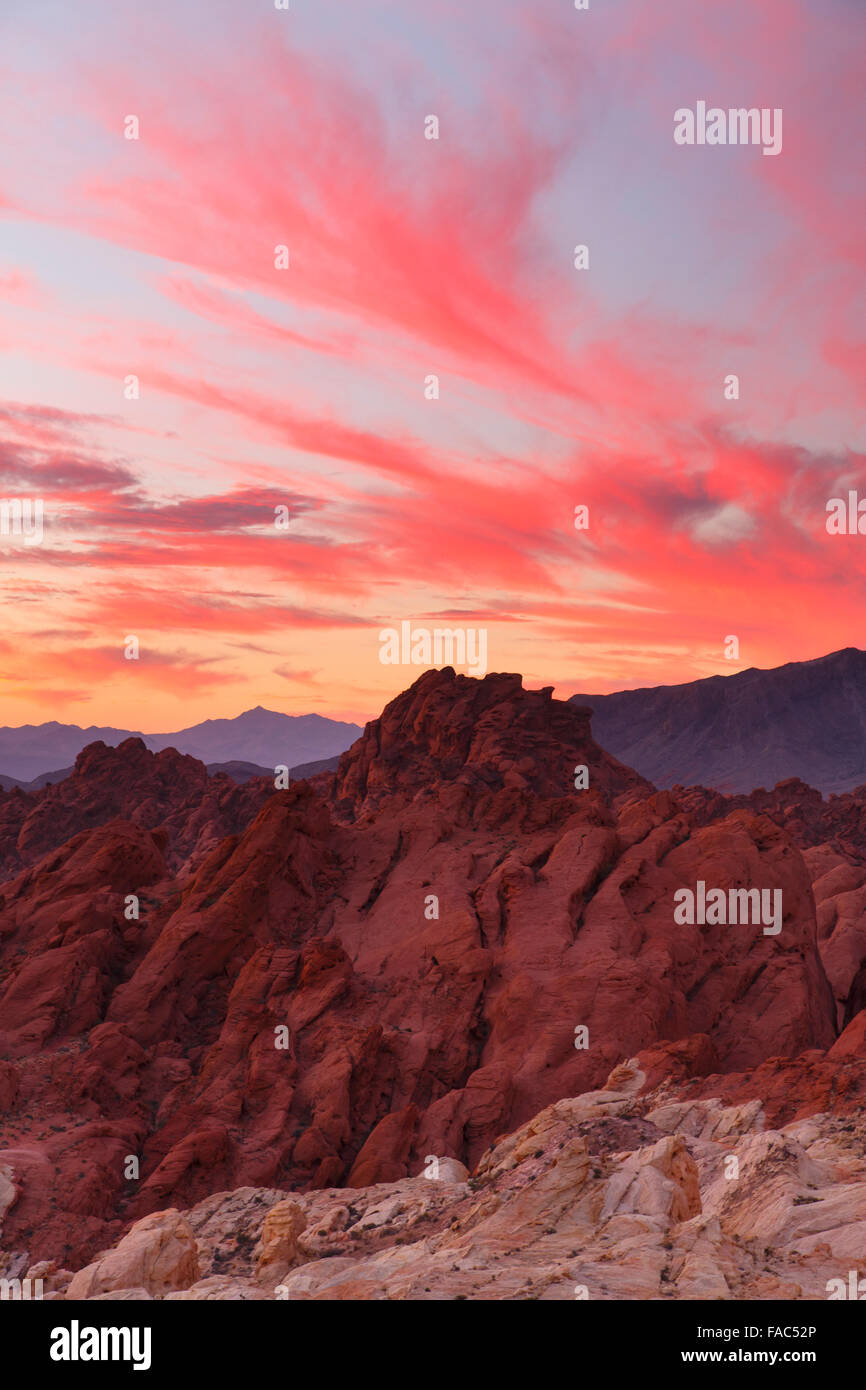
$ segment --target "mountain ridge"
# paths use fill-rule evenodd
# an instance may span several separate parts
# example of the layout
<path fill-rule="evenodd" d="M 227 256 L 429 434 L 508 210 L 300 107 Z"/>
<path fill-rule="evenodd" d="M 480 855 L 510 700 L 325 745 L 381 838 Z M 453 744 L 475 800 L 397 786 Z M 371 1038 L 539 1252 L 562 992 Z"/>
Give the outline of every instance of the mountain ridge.
<path fill-rule="evenodd" d="M 796 776 L 824 794 L 845 794 L 866 782 L 866 652 L 853 646 L 809 660 L 770 668 L 751 667 L 727 676 L 715 675 L 683 684 L 639 688 L 602 695 L 575 693 L 568 702 L 592 709 L 593 735 L 605 749 L 660 787 L 702 785 L 730 794 L 745 794 Z"/>
<path fill-rule="evenodd" d="M 171 747 L 207 763 L 244 762 L 271 769 L 279 764 L 294 768 L 341 755 L 363 732 L 361 726 L 317 714 L 287 715 L 258 706 L 231 718 L 209 719 L 175 732 L 149 734 L 107 726 L 81 726 L 48 721 L 40 725 L 0 726 L 0 784 L 27 784 L 71 768 L 82 749 L 98 741 L 115 748 L 130 738 L 140 738 L 152 753 Z"/>

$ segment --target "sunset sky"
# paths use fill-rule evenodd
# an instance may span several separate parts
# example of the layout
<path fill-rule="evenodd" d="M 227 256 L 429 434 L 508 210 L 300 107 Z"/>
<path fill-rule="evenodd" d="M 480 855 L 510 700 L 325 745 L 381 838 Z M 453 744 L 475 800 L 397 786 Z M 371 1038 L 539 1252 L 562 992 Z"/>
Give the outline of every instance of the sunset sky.
<path fill-rule="evenodd" d="M 557 695 L 675 682 L 863 646 L 866 537 L 827 535 L 826 501 L 865 486 L 866 10 L 861 0 L 594 0 L 584 13 L 565 0 L 293 0 L 287 13 L 265 0 L 77 0 L 6 0 L 0 9 L 0 425 L 0 496 L 44 499 L 43 543 L 0 535 L 3 606 L 0 724 L 59 721 L 165 731 L 258 706 L 365 722 L 420 672 L 379 663 L 379 630 L 401 623 L 487 628 L 489 671 L 521 671 L 528 686 L 555 685 Z M 702 100 L 715 106 L 783 108 L 783 150 L 675 145 L 674 111 Z M 590 507 L 589 531 L 574 530 L 574 505 Z M 727 635 L 739 636 L 740 662 L 724 659 Z M 589 270 L 573 268 L 576 244 L 589 246 Z M 739 375 L 740 400 L 724 399 L 727 374 Z M 139 637 L 141 659 L 124 660 L 124 640 Z M 439 376 L 439 400 L 424 399 L 427 375 Z M 272 524 L 277 505 L 293 513 L 287 530 Z M 439 117 L 440 139 L 424 139 L 428 115 Z M 139 118 L 139 140 L 123 137 L 128 115 Z M 124 379 L 135 374 L 141 398 L 126 399 Z M 289 269 L 274 268 L 279 244 L 290 251 Z"/>

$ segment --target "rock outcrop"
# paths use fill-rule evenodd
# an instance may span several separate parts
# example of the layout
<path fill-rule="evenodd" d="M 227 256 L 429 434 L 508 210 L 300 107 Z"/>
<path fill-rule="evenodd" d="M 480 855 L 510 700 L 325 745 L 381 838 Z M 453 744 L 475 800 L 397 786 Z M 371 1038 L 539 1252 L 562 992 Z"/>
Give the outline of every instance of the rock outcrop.
<path fill-rule="evenodd" d="M 0 885 L 0 1169 L 15 1189 L 0 1232 L 6 1259 L 52 1260 L 78 1269 L 157 1211 L 200 1209 L 216 1192 L 250 1188 L 299 1203 L 306 1225 L 275 1226 L 272 1263 L 296 1279 L 293 1261 L 316 1229 L 318 1191 L 351 1208 L 355 1193 L 414 1181 L 433 1157 L 455 1166 L 439 1181 L 410 1188 L 435 1204 L 465 1169 L 483 1177 L 484 1152 L 554 1107 L 602 1105 L 599 1118 L 612 1125 L 611 1097 L 590 1098 L 625 1058 L 640 1056 L 660 1089 L 675 1079 L 684 1101 L 731 1106 L 760 1095 L 769 1124 L 785 1126 L 812 1114 L 848 1115 L 863 1101 L 852 1000 L 860 998 L 865 950 L 855 907 L 866 873 L 842 850 L 803 845 L 770 808 L 707 799 L 715 794 L 658 792 L 592 740 L 588 711 L 551 698 L 551 691 L 522 691 L 519 676 L 428 672 L 389 706 L 330 772 L 281 791 L 211 777 L 193 759 L 151 754 L 131 740 L 119 749 L 87 748 L 73 777 L 57 787 L 56 830 L 47 811 L 24 819 L 30 853 L 40 838 L 72 832 Z M 627 1138 L 605 1225 L 630 1222 L 666 1206 L 665 1221 L 698 1221 L 694 1163 L 688 1144 L 630 1109 L 635 1079 L 622 1073 Z M 780 931 L 765 933 L 762 920 L 687 925 L 675 919 L 675 894 L 702 881 L 712 889 L 760 889 L 781 896 Z M 587 1153 L 570 1136 L 550 1175 L 525 1199 L 540 1204 L 567 1180 L 598 1195 Z M 66 822 L 60 792 L 78 779 L 93 790 L 93 825 L 80 828 L 83 793 Z M 223 1297 L 225 1286 L 180 1287 L 171 1296 Z M 854 894 L 830 922 L 825 903 Z M 231 1272 L 201 1266 L 202 1280 Z"/>
<path fill-rule="evenodd" d="M 825 1300 L 849 1285 L 851 1268 L 866 1274 L 866 1134 L 862 1106 L 866 1062 L 855 1063 L 862 1107 L 846 1121 L 825 1111 L 777 1128 L 769 1126 L 761 1097 L 727 1105 L 718 1097 L 682 1100 L 671 1081 L 653 1089 L 647 1081 L 659 1058 L 640 1055 L 624 1064 L 594 1093 L 558 1101 L 485 1152 L 469 1181 L 431 1182 L 418 1175 L 352 1190 L 330 1188 L 289 1197 L 277 1191 L 246 1188 L 214 1195 L 185 1213 L 167 1212 L 149 1221 L 195 1233 L 199 1274 L 193 1281 L 185 1263 L 182 1286 L 165 1293 L 136 1259 L 119 1258 L 125 1246 L 135 1248 L 139 1227 L 86 1271 L 61 1281 L 53 1298 L 74 1298 L 102 1282 L 93 1271 L 125 1271 L 131 1287 L 102 1293 L 107 1298 L 334 1300 L 579 1300 L 654 1299 Z"/>
<path fill-rule="evenodd" d="M 142 739 L 133 737 L 114 748 L 99 742 L 88 745 L 77 757 L 73 772 L 62 781 L 28 794 L 17 788 L 0 793 L 0 880 L 10 877 L 78 834 L 120 818 L 146 829 L 161 828 L 166 836 L 166 859 L 175 873 L 190 861 L 193 867 L 221 839 L 242 829 L 274 790 L 272 778 L 254 778 L 240 786 L 223 773 L 210 777 L 204 764 L 171 748 L 155 754 L 150 752 Z"/>

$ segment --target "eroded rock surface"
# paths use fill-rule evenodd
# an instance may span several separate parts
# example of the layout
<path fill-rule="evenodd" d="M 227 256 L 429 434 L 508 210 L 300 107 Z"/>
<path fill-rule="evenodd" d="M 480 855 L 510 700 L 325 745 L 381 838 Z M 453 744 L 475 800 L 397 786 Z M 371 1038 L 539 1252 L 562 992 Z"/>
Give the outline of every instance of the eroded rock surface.
<path fill-rule="evenodd" d="M 413 1183 L 432 1155 L 476 1174 L 485 1151 L 560 1103 L 602 1107 L 599 1116 L 584 1110 L 562 1162 L 582 1185 L 621 1148 L 644 1157 L 618 1163 L 614 1219 L 624 1230 L 652 1199 L 683 1213 L 695 1202 L 689 1127 L 684 1148 L 639 1109 L 622 1059 L 641 1055 L 650 1089 L 675 1085 L 681 1103 L 760 1104 L 771 1129 L 823 1112 L 841 1121 L 861 1105 L 866 946 L 859 908 L 866 884 L 851 810 L 831 842 L 804 843 L 804 796 L 795 788 L 730 800 L 696 789 L 658 792 L 593 742 L 589 712 L 499 674 L 478 682 L 448 670 L 427 673 L 393 702 L 341 759 L 340 770 L 282 790 L 209 778 L 195 759 L 149 753 L 134 739 L 117 749 L 85 748 L 75 775 L 44 794 L 17 856 L 51 839 L 50 849 L 0 883 L 0 1259 L 82 1269 L 151 1212 L 196 1211 L 220 1192 L 253 1189 L 308 1205 L 319 1191 L 344 1195 Z M 782 892 L 781 932 L 766 936 L 760 923 L 685 926 L 674 921 L 674 894 L 701 881 L 722 889 L 750 887 Z M 621 1067 L 623 1114 L 591 1096 Z M 282 1233 L 274 1261 L 296 1279 L 290 1234 Z M 462 1184 L 422 1180 L 429 1201 Z M 574 790 L 575 768 L 588 769 L 588 789 Z M 230 1276 L 231 1269 L 202 1267 L 202 1278 Z M 315 1222 L 294 1233 L 300 1251 Z"/>
<path fill-rule="evenodd" d="M 599 1091 L 558 1101 L 486 1151 L 468 1182 L 427 1182 L 423 1173 L 391 1183 L 290 1195 L 247 1188 L 215 1195 L 184 1215 L 197 1237 L 201 1278 L 163 1296 L 173 1299 L 495 1299 L 827 1299 L 832 1279 L 848 1280 L 849 1270 L 866 1266 L 866 1126 L 862 1111 L 848 1120 L 821 1112 L 775 1129 L 768 1126 L 760 1097 L 728 1106 L 719 1097 L 680 1100 L 669 1082 L 647 1089 L 647 1059 L 640 1056 L 619 1067 Z M 93 1273 L 84 1270 L 65 1289 L 70 1298 Z M 113 1253 L 96 1262 L 97 1271 L 110 1268 L 130 1236 Z M 144 1297 L 134 1286 L 103 1297 Z M 138 1279 L 140 1264 L 129 1261 L 129 1279 Z M 181 1218 L 173 1211 L 164 1215 L 171 1227 Z M 137 1286 L 158 1297 L 152 1282 Z M 862 1087 L 866 1065 L 858 1063 Z"/>

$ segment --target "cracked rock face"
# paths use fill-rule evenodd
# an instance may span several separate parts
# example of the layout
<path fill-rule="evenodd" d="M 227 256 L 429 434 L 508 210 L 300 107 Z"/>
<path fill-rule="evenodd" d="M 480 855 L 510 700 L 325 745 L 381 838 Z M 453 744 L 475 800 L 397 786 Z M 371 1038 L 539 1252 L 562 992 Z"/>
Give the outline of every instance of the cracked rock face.
<path fill-rule="evenodd" d="M 589 711 L 528 690 L 511 674 L 472 680 L 448 670 L 426 673 L 373 721 L 333 773 L 281 790 L 208 778 L 196 760 L 130 746 L 86 749 L 25 836 L 0 894 L 0 1254 L 5 1261 L 87 1270 L 155 1213 L 184 1212 L 200 1248 L 198 1276 L 186 1269 L 166 1292 L 145 1269 L 130 1287 L 161 1297 L 222 1297 L 237 1272 L 259 1296 L 275 1268 L 288 1286 L 316 1291 L 319 1265 L 342 1287 L 361 1277 L 359 1256 L 408 1270 L 416 1240 L 499 1242 L 526 1221 L 570 1268 L 591 1238 L 601 1268 L 650 1239 L 656 1221 L 695 1231 L 707 1212 L 704 1145 L 777 1131 L 819 1114 L 840 1123 L 863 1105 L 864 946 L 858 906 L 866 881 L 852 810 L 835 811 L 833 845 L 813 843 L 821 817 L 797 789 L 753 801 L 695 790 L 658 792 L 593 742 Z M 674 894 L 701 881 L 728 889 L 751 884 L 782 893 L 782 931 L 768 937 L 759 924 L 682 926 L 674 920 Z M 676 1263 L 647 1253 L 658 1291 L 737 1288 L 735 1249 L 704 1271 L 705 1231 Z M 213 1231 L 215 1194 L 231 1193 L 246 1262 L 234 1269 Z M 583 1234 L 563 1254 L 555 1240 L 562 1220 L 580 1210 Z M 8 793 L 4 834 L 21 840 L 22 794 Z M 263 1241 L 264 1204 L 296 1203 L 302 1216 L 277 1212 Z M 564 1125 L 561 1152 L 548 1153 L 548 1124 Z M 575 791 L 575 767 L 588 768 L 589 788 Z"/>

